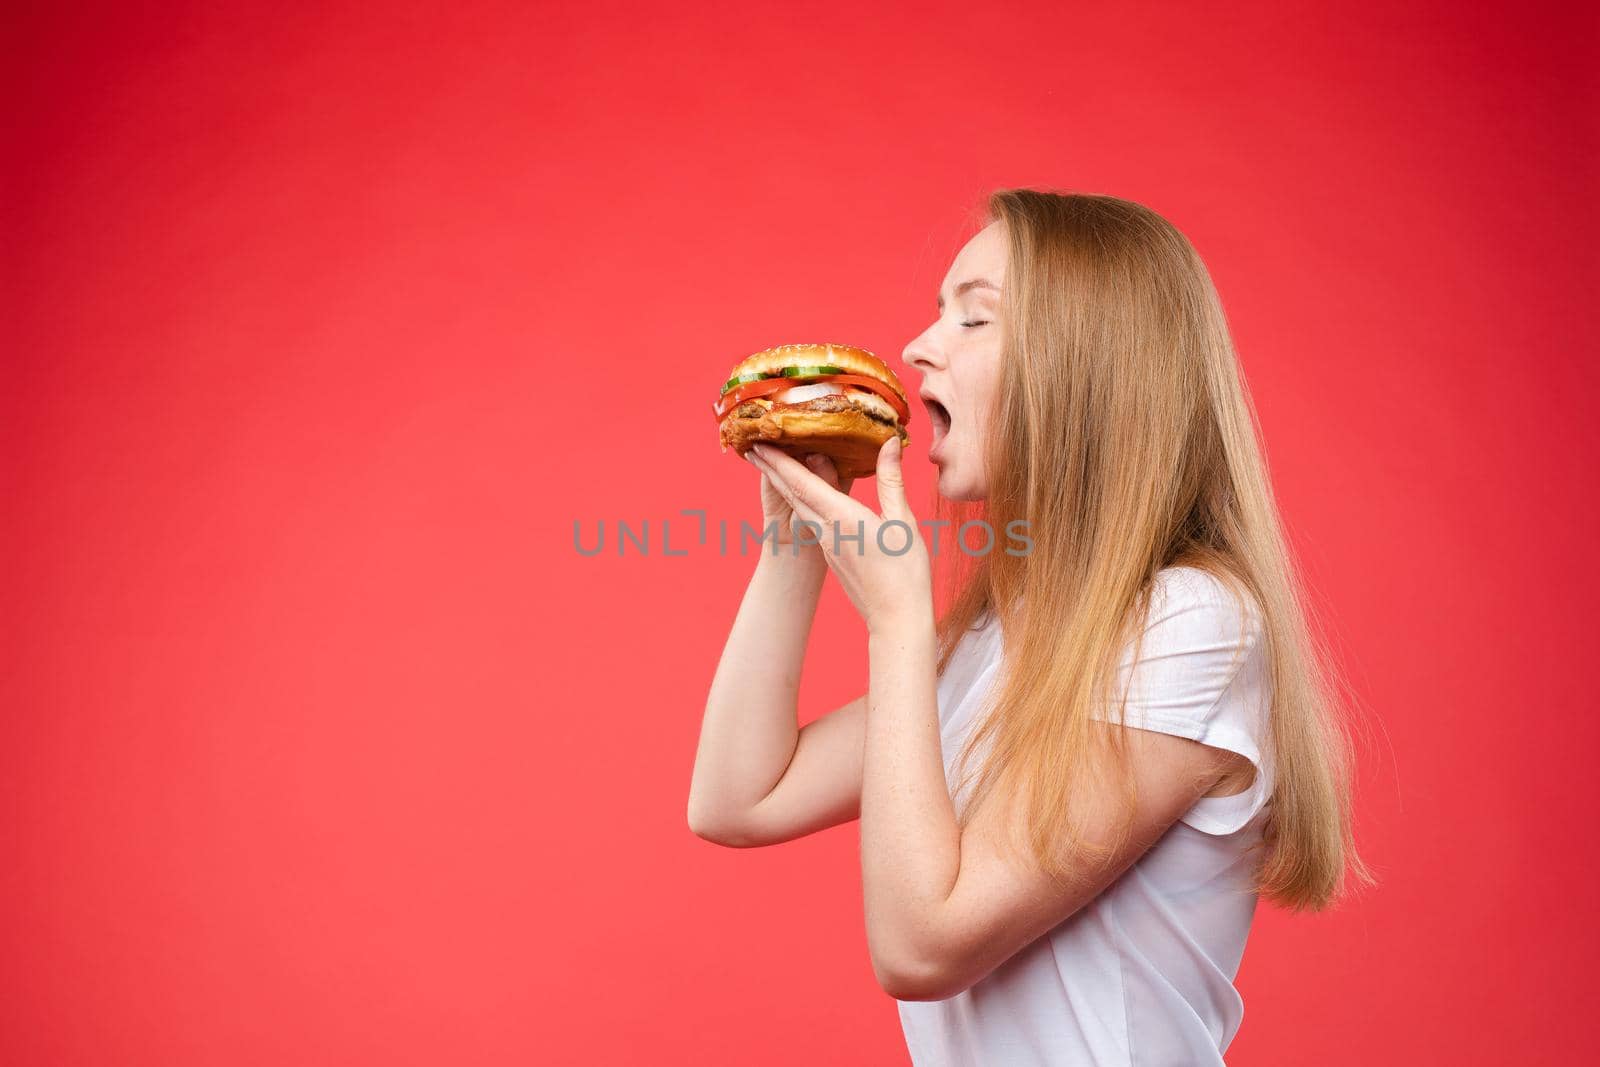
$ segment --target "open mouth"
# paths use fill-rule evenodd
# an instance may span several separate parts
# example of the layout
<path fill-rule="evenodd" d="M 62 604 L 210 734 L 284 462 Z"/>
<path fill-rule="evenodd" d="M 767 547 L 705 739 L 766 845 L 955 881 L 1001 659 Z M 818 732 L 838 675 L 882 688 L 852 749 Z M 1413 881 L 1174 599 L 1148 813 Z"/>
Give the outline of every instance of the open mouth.
<path fill-rule="evenodd" d="M 940 402 L 931 397 L 923 397 L 932 428 L 932 446 L 936 446 L 949 432 L 951 424 L 951 417 L 947 408 Z"/>

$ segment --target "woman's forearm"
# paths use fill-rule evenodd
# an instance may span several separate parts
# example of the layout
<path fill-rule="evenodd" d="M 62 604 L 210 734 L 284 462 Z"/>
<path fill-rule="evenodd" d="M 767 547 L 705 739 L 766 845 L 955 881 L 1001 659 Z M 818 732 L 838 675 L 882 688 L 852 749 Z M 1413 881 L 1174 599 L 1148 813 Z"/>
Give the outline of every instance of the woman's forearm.
<path fill-rule="evenodd" d="M 689 799 L 689 824 L 705 830 L 734 823 L 768 794 L 786 770 L 798 742 L 797 696 L 805 648 L 828 566 L 815 547 L 806 547 L 795 557 L 792 545 L 782 544 L 775 555 L 763 551 L 741 603 L 713 679 L 703 717 Z"/>
<path fill-rule="evenodd" d="M 960 833 L 944 772 L 936 692 L 936 638 L 931 606 L 872 634 L 869 639 L 869 692 L 860 819 L 861 856 L 867 933 L 874 964 L 882 973 L 914 974 L 920 966 L 938 914 L 958 876 L 961 856 Z"/>
<path fill-rule="evenodd" d="M 931 560 L 906 500 L 898 437 L 889 437 L 878 454 L 877 487 L 881 516 L 836 490 L 781 450 L 758 447 L 751 453 L 768 482 L 798 516 L 836 530 L 848 523 L 863 535 L 857 552 L 841 551 L 838 542 L 825 560 L 863 618 L 869 634 L 869 683 L 864 720 L 859 818 L 867 933 L 875 971 L 886 989 L 928 989 L 939 979 L 942 933 L 949 928 L 949 902 L 962 865 L 962 837 L 945 777 L 937 696 L 937 633 L 933 608 Z M 900 535 L 886 544 L 885 532 L 900 526 Z"/>

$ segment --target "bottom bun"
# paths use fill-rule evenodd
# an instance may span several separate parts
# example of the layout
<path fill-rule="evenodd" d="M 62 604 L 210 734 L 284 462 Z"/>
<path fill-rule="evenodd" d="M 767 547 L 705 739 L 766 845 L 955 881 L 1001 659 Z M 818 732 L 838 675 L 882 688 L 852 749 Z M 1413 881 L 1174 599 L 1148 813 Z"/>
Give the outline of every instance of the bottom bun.
<path fill-rule="evenodd" d="M 857 479 L 874 476 L 880 447 L 897 433 L 904 444 L 905 432 L 876 420 L 858 410 L 834 411 L 811 411 L 796 407 L 768 411 L 756 417 L 730 415 L 721 422 L 721 437 L 724 448 L 731 447 L 742 457 L 756 442 L 767 443 L 802 461 L 807 454 L 820 453 L 831 457 L 840 479 Z"/>

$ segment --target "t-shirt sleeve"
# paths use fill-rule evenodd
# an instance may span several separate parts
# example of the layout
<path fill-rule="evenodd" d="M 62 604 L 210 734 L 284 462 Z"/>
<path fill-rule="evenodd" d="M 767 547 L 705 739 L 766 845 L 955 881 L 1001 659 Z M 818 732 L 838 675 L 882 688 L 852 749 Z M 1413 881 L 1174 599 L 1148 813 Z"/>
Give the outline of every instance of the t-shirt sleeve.
<path fill-rule="evenodd" d="M 1180 820 L 1208 834 L 1228 834 L 1243 828 L 1265 805 L 1271 793 L 1270 755 L 1268 751 L 1259 618 L 1248 601 L 1243 604 L 1215 577 L 1189 567 L 1163 570 L 1153 593 L 1136 662 L 1131 641 L 1119 664 L 1118 691 L 1127 693 L 1122 722 L 1126 726 L 1172 734 L 1242 755 L 1256 768 L 1254 778 L 1243 792 L 1229 796 L 1201 798 Z M 1114 707 L 1101 717 L 1116 722 Z"/>

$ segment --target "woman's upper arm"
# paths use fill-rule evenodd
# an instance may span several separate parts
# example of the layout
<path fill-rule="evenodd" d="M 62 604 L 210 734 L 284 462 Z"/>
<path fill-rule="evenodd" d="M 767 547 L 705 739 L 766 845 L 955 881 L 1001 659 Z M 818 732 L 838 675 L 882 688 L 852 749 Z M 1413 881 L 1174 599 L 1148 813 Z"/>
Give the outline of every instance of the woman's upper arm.
<path fill-rule="evenodd" d="M 769 845 L 797 838 L 859 817 L 864 755 L 866 694 L 865 694 L 801 727 L 794 752 L 783 775 L 769 793 L 747 813 L 736 837 L 722 842 L 739 848 Z"/>
<path fill-rule="evenodd" d="M 1225 771 L 1227 753 L 1188 739 L 1140 729 L 1126 729 L 1130 768 L 1137 788 L 1132 812 L 1122 812 L 1116 792 L 1082 783 L 1073 787 L 1073 803 L 1081 807 L 1088 850 L 1079 861 L 1080 881 L 1063 885 L 1042 870 L 1030 854 L 1013 855 L 1010 833 L 1020 817 L 1019 806 L 995 794 L 980 807 L 960 837 L 960 864 L 954 886 L 921 926 L 924 940 L 920 945 L 900 946 L 894 951 L 903 975 L 893 993 L 899 1000 L 945 999 L 971 986 L 1010 957 L 1079 910 L 1134 864 Z M 1124 814 L 1132 816 L 1125 836 L 1115 832 Z"/>

